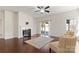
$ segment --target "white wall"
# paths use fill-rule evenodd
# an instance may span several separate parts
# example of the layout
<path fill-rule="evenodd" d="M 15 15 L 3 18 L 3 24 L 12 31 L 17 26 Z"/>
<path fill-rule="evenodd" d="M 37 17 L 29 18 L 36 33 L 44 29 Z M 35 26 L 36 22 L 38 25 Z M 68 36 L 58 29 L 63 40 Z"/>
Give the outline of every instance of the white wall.
<path fill-rule="evenodd" d="M 2 20 L 0 18 L 0 39 L 2 36 Z"/>
<path fill-rule="evenodd" d="M 18 29 L 19 23 L 18 25 L 19 21 L 18 23 L 19 19 L 18 16 L 18 12 L 15 12 L 14 15 L 14 21 L 13 19 L 14 29 L 13 27 L 14 31 L 14 37 L 18 37 L 18 33 L 19 33 Z"/>
<path fill-rule="evenodd" d="M 40 22 L 39 24 L 40 20 L 50 20 L 50 35 L 55 36 L 59 36 L 63 35 L 66 30 L 66 26 L 65 21 L 67 19 L 71 19 L 75 18 L 79 19 L 79 10 L 74 10 L 72 11 L 71 11 L 63 13 L 53 15 L 46 17 L 34 18 L 30 15 L 29 15 L 26 13 L 20 12 L 16 12 L 6 11 L 0 12 L 0 37 L 3 37 L 7 39 L 15 37 L 22 37 L 22 31 L 23 29 L 27 29 L 31 28 L 31 30 L 32 34 L 30 35 L 37 34 L 35 33 L 40 33 Z M 24 23 L 29 22 L 29 24 L 27 25 Z M 2 17 L 2 21 L 1 19 Z"/>
<path fill-rule="evenodd" d="M 40 21 L 49 21 L 49 35 L 51 35 L 51 29 L 50 31 L 51 27 L 50 27 L 52 23 L 52 21 L 53 15 L 51 19 L 51 17 L 44 17 L 40 18 L 42 17 L 38 18 L 34 18 L 36 19 L 36 33 L 41 34 L 40 31 Z"/>
<path fill-rule="evenodd" d="M 22 30 L 25 29 L 31 29 L 31 35 L 35 34 L 36 33 L 35 28 L 35 22 L 33 21 L 35 21 L 32 16 L 29 15 L 25 13 L 21 12 L 18 13 L 19 17 L 19 28 L 18 26 L 19 32 L 19 37 L 22 37 Z M 26 26 L 26 22 L 29 22 L 28 26 L 27 24 Z"/>
<path fill-rule="evenodd" d="M 52 27 L 53 33 L 52 31 L 52 35 L 59 36 L 63 35 L 65 33 L 66 29 L 66 20 L 68 19 L 72 20 L 77 19 L 79 19 L 79 10 L 73 10 L 71 11 L 59 14 L 54 15 L 54 20 L 55 22 L 52 21 L 52 25 L 54 25 L 54 27 Z"/>
<path fill-rule="evenodd" d="M 4 18 L 3 20 L 4 12 L 2 11 L 0 11 L 0 38 L 3 38 L 3 22 Z"/>
<path fill-rule="evenodd" d="M 14 13 L 9 11 L 5 11 L 5 39 L 12 38 L 14 37 Z"/>
<path fill-rule="evenodd" d="M 0 39 L 2 36 L 2 19 L 1 15 L 2 15 L 0 11 Z"/>
<path fill-rule="evenodd" d="M 39 20 L 48 20 L 46 19 L 51 20 L 50 27 L 50 35 L 55 36 L 59 36 L 63 35 L 66 30 L 66 19 L 72 19 L 76 18 L 79 19 L 79 10 L 73 10 L 71 11 L 62 13 L 53 15 L 46 17 L 36 18 L 37 20 L 38 25 L 37 26 L 37 31 L 39 34 Z"/>
<path fill-rule="evenodd" d="M 27 14 L 28 13 L 18 12 L 14 12 L 5 10 L 5 11 L 2 12 L 1 10 L 0 15 L 0 35 L 1 39 L 2 37 L 6 39 L 17 37 L 20 37 L 18 38 L 22 37 L 22 30 L 25 29 L 31 29 L 31 35 L 36 34 L 36 21 L 32 16 Z M 26 22 L 29 22 L 28 26 L 27 24 L 26 26 Z"/>
<path fill-rule="evenodd" d="M 52 17 L 54 17 L 52 21 L 52 25 L 50 26 L 51 28 L 51 36 L 59 36 L 63 35 L 66 29 L 65 18 L 64 20 L 63 16 L 59 15 L 55 15 Z"/>
<path fill-rule="evenodd" d="M 37 34 L 36 33 L 36 24 L 34 23 L 36 23 L 32 16 L 29 15 L 25 13 L 21 12 L 15 12 L 5 11 L 5 39 L 7 39 L 15 37 L 21 38 L 22 36 L 22 30 L 25 29 L 31 29 L 31 35 Z M 29 22 L 28 26 L 27 24 L 26 26 L 26 22 Z"/>

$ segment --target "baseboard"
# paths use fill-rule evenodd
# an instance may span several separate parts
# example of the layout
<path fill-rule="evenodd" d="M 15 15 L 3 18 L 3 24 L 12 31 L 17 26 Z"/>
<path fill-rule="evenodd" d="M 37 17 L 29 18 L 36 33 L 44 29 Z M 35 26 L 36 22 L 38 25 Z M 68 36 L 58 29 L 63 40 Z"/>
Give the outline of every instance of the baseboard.
<path fill-rule="evenodd" d="M 6 39 L 4 40 L 14 39 L 18 39 L 18 37 L 15 37 Z"/>
<path fill-rule="evenodd" d="M 31 36 L 31 38 L 34 37 L 39 37 L 41 35 L 39 34 L 35 34 Z M 23 37 L 19 37 L 21 38 L 17 38 L 19 39 L 23 39 Z"/>
<path fill-rule="evenodd" d="M 0 39 L 6 39 L 4 40 L 13 39 L 23 39 L 23 37 L 17 38 L 19 37 L 15 37 L 11 38 L 7 38 L 9 39 L 1 38 Z M 35 34 L 31 36 L 31 38 L 34 37 L 39 37 L 41 35 L 39 34 Z"/>
<path fill-rule="evenodd" d="M 23 37 L 19 37 L 21 38 L 17 38 L 19 39 L 23 39 Z"/>
<path fill-rule="evenodd" d="M 6 40 L 4 38 L 0 38 L 0 40 Z"/>
<path fill-rule="evenodd" d="M 15 38 L 8 38 L 11 39 L 18 39 L 18 37 L 13 37 Z M 0 39 L 8 40 L 9 39 L 1 38 Z"/>
<path fill-rule="evenodd" d="M 32 35 L 32 37 L 39 37 L 41 35 L 39 34 L 36 34 Z"/>

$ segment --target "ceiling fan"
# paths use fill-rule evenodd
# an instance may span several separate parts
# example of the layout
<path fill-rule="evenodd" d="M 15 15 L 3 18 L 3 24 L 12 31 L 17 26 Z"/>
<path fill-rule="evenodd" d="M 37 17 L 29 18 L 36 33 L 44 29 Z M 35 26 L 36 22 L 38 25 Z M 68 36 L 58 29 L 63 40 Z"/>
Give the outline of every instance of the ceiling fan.
<path fill-rule="evenodd" d="M 38 10 L 34 11 L 37 12 L 45 13 L 43 12 L 45 12 L 49 13 L 50 11 L 46 9 L 50 8 L 50 6 L 45 6 L 47 7 L 43 6 L 37 6 Z"/>

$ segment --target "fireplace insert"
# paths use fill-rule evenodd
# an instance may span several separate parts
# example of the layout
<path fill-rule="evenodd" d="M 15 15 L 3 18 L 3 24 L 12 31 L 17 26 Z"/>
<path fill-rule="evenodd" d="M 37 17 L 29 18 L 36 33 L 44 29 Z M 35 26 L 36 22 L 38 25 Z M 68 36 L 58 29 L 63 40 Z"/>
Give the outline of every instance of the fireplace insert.
<path fill-rule="evenodd" d="M 31 29 L 26 29 L 28 30 L 23 30 L 23 39 L 24 41 L 27 40 L 31 39 Z"/>

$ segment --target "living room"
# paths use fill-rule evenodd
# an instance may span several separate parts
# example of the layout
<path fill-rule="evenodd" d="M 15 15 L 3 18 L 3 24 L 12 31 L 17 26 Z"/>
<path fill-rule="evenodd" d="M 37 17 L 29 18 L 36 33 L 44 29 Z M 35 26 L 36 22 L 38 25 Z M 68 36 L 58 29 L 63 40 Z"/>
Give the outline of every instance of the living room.
<path fill-rule="evenodd" d="M 46 32 L 45 30 L 47 30 L 44 28 L 49 28 L 48 29 L 47 31 L 48 31 L 46 35 L 53 38 L 52 39 L 53 40 L 55 40 L 54 38 L 57 38 L 63 35 L 64 35 L 67 30 L 67 26 L 66 22 L 68 19 L 72 21 L 73 22 L 74 22 L 72 25 L 76 23 L 73 20 L 77 20 L 76 22 L 78 23 L 79 21 L 78 22 L 79 16 L 79 11 L 78 6 L 17 6 L 13 7 L 9 6 L 0 6 L 0 38 L 1 42 L 0 40 L 1 43 L 0 48 L 0 52 L 29 52 L 27 53 L 32 52 L 30 53 L 34 52 L 32 53 L 40 52 L 39 49 L 36 49 L 39 48 L 40 48 L 46 45 L 43 45 L 46 44 L 50 41 L 52 41 L 50 40 L 49 41 L 45 41 L 45 43 L 43 41 L 40 41 L 39 45 L 37 46 L 34 45 L 37 48 L 33 48 L 35 47 L 24 47 L 26 46 L 26 42 L 24 45 L 23 40 L 23 30 L 27 30 L 30 29 L 30 30 L 31 39 L 36 39 L 35 40 L 37 39 L 38 41 L 37 37 L 39 37 L 41 35 L 41 36 L 45 36 L 45 33 L 42 34 L 42 32 L 40 31 L 43 31 Z M 43 8 L 47 8 L 45 9 L 48 11 L 50 12 L 44 12 L 39 11 L 39 7 Z M 43 48 L 41 52 L 42 53 L 46 52 L 49 53 L 48 47 L 47 49 L 45 48 Z M 78 30 L 70 29 L 75 31 L 75 34 L 78 38 L 79 33 L 78 35 L 79 30 L 77 29 Z M 44 22 L 43 26 L 44 25 L 42 28 L 42 30 L 41 30 L 41 26 L 40 24 L 42 21 L 42 23 Z M 49 23 L 48 27 L 45 27 L 45 26 L 44 24 L 47 23 L 45 24 L 48 24 Z M 76 24 L 75 27 L 78 28 L 78 26 L 77 26 L 78 24 Z M 46 37 L 45 39 L 49 39 L 51 38 Z M 45 44 L 42 44 L 41 42 L 43 42 Z M 38 39 L 42 39 L 44 38 L 40 38 Z M 27 41 L 26 37 L 25 40 Z M 37 44 L 38 42 L 36 40 Z M 26 33 L 25 35 L 27 35 Z M 29 46 L 28 44 L 27 46 Z M 34 40 L 33 41 L 35 42 Z"/>

